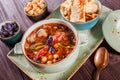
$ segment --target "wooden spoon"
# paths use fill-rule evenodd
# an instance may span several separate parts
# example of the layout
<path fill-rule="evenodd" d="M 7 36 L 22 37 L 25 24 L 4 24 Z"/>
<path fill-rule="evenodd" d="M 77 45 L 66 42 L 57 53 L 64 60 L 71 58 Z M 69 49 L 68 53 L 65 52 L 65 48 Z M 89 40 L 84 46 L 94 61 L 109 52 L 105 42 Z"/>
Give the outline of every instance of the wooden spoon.
<path fill-rule="evenodd" d="M 94 63 L 97 68 L 97 71 L 96 71 L 94 79 L 97 80 L 99 80 L 99 77 L 101 70 L 107 66 L 109 59 L 109 55 L 107 49 L 104 47 L 102 47 L 98 49 L 94 57 Z"/>

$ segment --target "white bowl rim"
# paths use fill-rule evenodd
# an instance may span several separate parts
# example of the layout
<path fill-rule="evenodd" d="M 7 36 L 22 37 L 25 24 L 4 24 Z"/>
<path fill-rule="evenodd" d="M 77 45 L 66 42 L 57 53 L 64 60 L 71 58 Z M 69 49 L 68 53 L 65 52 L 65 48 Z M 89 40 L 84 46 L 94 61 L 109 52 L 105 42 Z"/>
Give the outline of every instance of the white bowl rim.
<path fill-rule="evenodd" d="M 32 25 L 25 33 L 22 38 L 22 50 L 24 55 L 29 61 L 38 66 L 52 66 L 52 65 L 56 65 L 64 61 L 66 59 L 71 56 L 72 54 L 76 49 L 77 48 L 78 42 L 79 41 L 79 36 L 78 36 L 78 33 L 77 30 L 75 29 L 72 24 L 69 23 L 70 23 L 64 20 L 61 19 L 48 19 L 48 20 L 42 20 L 42 21 L 40 21 Z M 38 27 L 37 24 L 39 24 L 39 26 L 46 23 L 46 21 L 60 21 L 66 23 L 62 25 L 64 25 L 66 24 L 73 28 L 72 30 L 73 31 L 76 38 L 76 44 L 73 50 L 72 51 L 66 58 L 62 59 L 62 60 L 55 63 L 52 63 L 52 64 L 41 64 L 41 63 L 37 63 L 30 59 L 26 54 L 24 49 L 25 40 L 27 35 L 28 36 L 29 34 L 27 34 L 29 32 L 30 33 L 35 29 Z M 30 29 L 32 29 L 33 27 L 35 28 L 33 30 L 31 32 Z M 49 22 L 49 23 L 57 23 L 57 22 Z M 42 23 L 42 22 L 45 22 L 45 23 Z M 37 27 L 35 27 L 36 25 Z M 68 27 L 68 26 L 67 26 Z M 73 30 L 74 30 L 74 31 Z M 76 33 L 75 33 L 76 32 Z"/>

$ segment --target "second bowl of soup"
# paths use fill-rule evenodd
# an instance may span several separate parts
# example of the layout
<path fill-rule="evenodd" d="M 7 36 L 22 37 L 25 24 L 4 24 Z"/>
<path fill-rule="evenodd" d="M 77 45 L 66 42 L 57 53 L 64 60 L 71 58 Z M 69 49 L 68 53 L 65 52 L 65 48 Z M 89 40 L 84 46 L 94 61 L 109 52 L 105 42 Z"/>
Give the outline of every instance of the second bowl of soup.
<path fill-rule="evenodd" d="M 24 54 L 28 61 L 29 61 L 40 69 L 40 71 L 49 72 L 55 72 L 63 70 L 69 67 L 76 59 L 78 55 L 78 43 L 79 39 L 78 34 L 75 28 L 69 23 L 63 20 L 57 19 L 48 19 L 50 20 L 45 20 L 38 22 L 29 28 L 24 35 L 22 41 L 22 50 Z"/>

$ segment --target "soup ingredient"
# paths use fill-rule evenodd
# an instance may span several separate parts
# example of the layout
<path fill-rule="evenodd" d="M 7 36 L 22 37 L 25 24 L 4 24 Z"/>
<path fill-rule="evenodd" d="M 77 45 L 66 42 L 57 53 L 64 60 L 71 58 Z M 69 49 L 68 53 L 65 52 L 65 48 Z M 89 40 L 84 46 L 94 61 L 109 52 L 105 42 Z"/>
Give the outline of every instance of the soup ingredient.
<path fill-rule="evenodd" d="M 64 33 L 62 32 L 58 32 L 57 34 L 53 36 L 53 44 L 55 44 L 60 41 L 61 41 L 64 36 Z"/>
<path fill-rule="evenodd" d="M 62 2 L 61 8 L 61 12 L 64 17 L 68 20 L 72 22 L 86 22 L 91 20 L 97 17 L 99 13 L 99 8 L 96 2 L 94 1 L 96 0 L 66 0 L 63 4 Z"/>
<path fill-rule="evenodd" d="M 36 33 L 33 34 L 28 37 L 30 38 L 27 38 L 27 41 L 31 43 L 35 42 L 36 38 Z"/>
<path fill-rule="evenodd" d="M 40 49 L 36 56 L 36 58 L 40 58 L 46 54 L 47 54 L 48 48 L 49 47 L 45 47 L 41 49 Z"/>
<path fill-rule="evenodd" d="M 49 54 L 48 57 L 49 60 L 52 60 L 53 59 L 53 55 L 51 54 Z"/>
<path fill-rule="evenodd" d="M 41 36 L 46 37 L 47 37 L 48 34 L 47 33 L 45 29 L 39 29 L 37 33 L 38 35 L 38 37 L 43 37 Z"/>
<path fill-rule="evenodd" d="M 59 57 L 59 55 L 57 54 L 55 54 L 53 55 L 54 59 L 60 58 Z"/>
<path fill-rule="evenodd" d="M 6 38 L 14 35 L 14 33 L 15 35 L 19 28 L 17 24 L 18 23 L 12 22 L 14 23 L 6 23 L 3 25 L 2 26 L 0 30 L 0 38 Z"/>
<path fill-rule="evenodd" d="M 36 43 L 32 45 L 31 44 L 31 49 L 36 51 L 37 50 L 38 50 L 44 47 L 43 43 Z"/>
<path fill-rule="evenodd" d="M 66 26 L 62 24 L 54 23 L 46 23 L 48 24 L 44 24 L 40 26 L 34 30 L 27 36 L 25 44 L 25 51 L 28 57 L 32 60 L 37 63 L 46 64 L 50 64 L 58 62 L 62 60 L 68 56 L 72 51 L 73 50 L 75 45 L 76 45 L 76 39 L 74 34 L 73 31 Z"/>
<path fill-rule="evenodd" d="M 56 63 L 58 61 L 55 59 L 53 59 L 53 63 Z"/>
<path fill-rule="evenodd" d="M 33 0 L 30 2 L 28 2 L 24 9 L 27 14 L 27 15 L 31 16 L 35 16 L 39 14 L 41 14 L 45 11 L 46 7 L 46 4 L 44 0 Z"/>
<path fill-rule="evenodd" d="M 52 64 L 52 61 L 47 61 L 47 64 Z"/>
<path fill-rule="evenodd" d="M 49 34 L 46 44 L 51 46 L 53 41 L 52 35 L 51 37 Z"/>
<path fill-rule="evenodd" d="M 55 52 L 55 48 L 52 46 L 51 45 L 49 49 L 50 53 L 54 53 Z"/>
<path fill-rule="evenodd" d="M 40 63 L 40 60 L 37 58 L 33 58 L 33 61 L 37 63 Z"/>
<path fill-rule="evenodd" d="M 45 56 L 41 58 L 41 63 L 43 63 L 47 62 L 47 56 L 46 58 Z"/>

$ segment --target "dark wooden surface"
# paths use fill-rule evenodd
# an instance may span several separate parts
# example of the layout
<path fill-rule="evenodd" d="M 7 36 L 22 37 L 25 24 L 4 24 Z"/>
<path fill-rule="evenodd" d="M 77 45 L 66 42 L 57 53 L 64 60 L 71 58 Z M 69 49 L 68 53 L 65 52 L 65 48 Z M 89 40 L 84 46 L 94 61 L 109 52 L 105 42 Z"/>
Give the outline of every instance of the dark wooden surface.
<path fill-rule="evenodd" d="M 7 20 L 15 20 L 21 24 L 21 28 L 23 32 L 24 33 L 33 23 L 24 13 L 23 8 L 25 3 L 29 1 L 30 0 L 0 0 L 0 23 Z M 32 80 L 26 75 L 11 62 L 6 56 L 7 54 L 10 50 L 10 48 L 2 42 L 0 40 L 0 80 Z M 120 80 L 120 53 L 119 53 L 115 51 L 109 46 L 105 40 L 104 41 L 99 47 L 103 46 L 107 48 L 109 52 L 110 55 L 109 56 L 110 58 L 108 66 L 102 71 L 100 76 L 100 80 Z M 94 53 L 93 54 L 86 62 L 77 72 L 71 79 L 72 80 L 93 80 L 93 76 L 96 69 L 93 63 Z M 102 4 L 114 10 L 119 9 L 120 9 L 120 0 L 100 0 Z M 48 8 L 49 12 L 53 12 L 57 6 L 58 6 L 65 0 L 46 0 L 48 5 Z"/>

